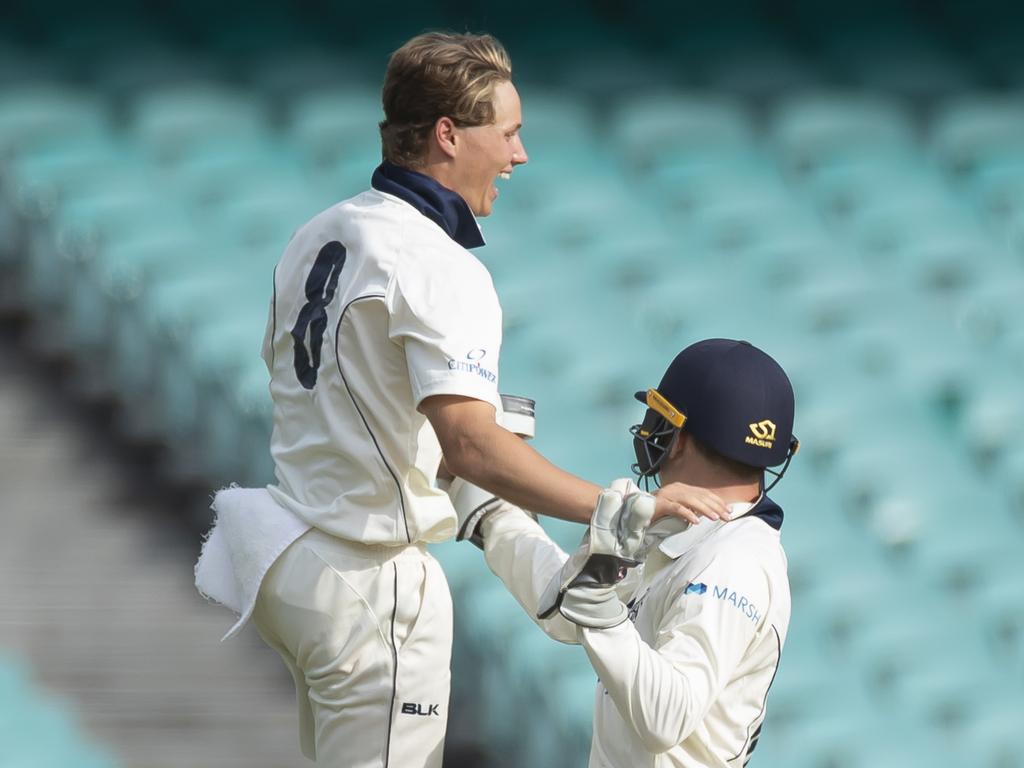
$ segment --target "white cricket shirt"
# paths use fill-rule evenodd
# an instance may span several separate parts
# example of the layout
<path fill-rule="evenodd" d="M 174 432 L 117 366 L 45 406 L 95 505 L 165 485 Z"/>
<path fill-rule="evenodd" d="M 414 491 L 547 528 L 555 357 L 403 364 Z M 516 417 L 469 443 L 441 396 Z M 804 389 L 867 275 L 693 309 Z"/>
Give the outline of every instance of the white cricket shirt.
<path fill-rule="evenodd" d="M 734 520 L 724 523 L 705 520 L 685 531 L 664 538 L 618 587 L 620 598 L 630 606 L 630 621 L 606 630 L 581 629 L 559 616 L 542 622 L 535 618 L 541 593 L 567 557 L 531 518 L 510 505 L 485 520 L 484 537 L 487 561 L 531 617 L 554 639 L 583 645 L 598 676 L 590 768 L 721 768 L 745 765 L 759 737 L 769 688 L 774 678 L 790 619 L 790 598 L 786 560 L 776 525 L 781 523 L 782 512 L 766 498 L 757 505 L 730 505 Z"/>
<path fill-rule="evenodd" d="M 375 188 L 320 213 L 295 233 L 275 272 L 273 303 L 262 354 L 271 373 L 274 419 L 271 447 L 278 484 L 267 488 L 278 503 L 312 526 L 346 539 L 379 545 L 443 541 L 456 533 L 456 516 L 447 495 L 433 486 L 442 453 L 434 431 L 417 407 L 429 395 L 460 395 L 489 402 L 499 409 L 498 366 L 501 337 L 501 310 L 487 269 L 433 220 L 404 199 Z M 392 173 L 426 190 L 455 195 L 426 177 L 391 166 Z"/>

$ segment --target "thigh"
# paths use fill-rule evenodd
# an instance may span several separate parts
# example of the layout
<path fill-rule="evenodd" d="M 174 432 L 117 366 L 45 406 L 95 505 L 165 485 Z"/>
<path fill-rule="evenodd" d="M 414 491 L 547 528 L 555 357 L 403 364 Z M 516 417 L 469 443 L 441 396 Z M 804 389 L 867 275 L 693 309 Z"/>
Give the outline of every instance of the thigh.
<path fill-rule="evenodd" d="M 267 575 L 258 600 L 261 632 L 275 639 L 294 660 L 308 691 L 317 760 L 319 764 L 371 768 L 387 766 L 392 705 L 394 698 L 394 653 L 387 635 L 394 610 L 395 577 L 392 564 L 339 556 L 328 548 L 300 540 L 284 554 Z"/>
<path fill-rule="evenodd" d="M 392 766 L 421 766 L 425 768 L 438 768 L 441 764 L 447 722 L 450 686 L 450 663 L 452 639 L 452 607 L 449 589 L 440 565 L 428 554 L 422 560 L 397 562 L 398 599 L 397 603 L 395 644 L 397 649 L 396 698 L 390 742 L 390 762 Z"/>
<path fill-rule="evenodd" d="M 304 676 L 313 714 L 317 763 L 358 768 L 440 768 L 449 699 L 452 613 L 450 593 L 440 566 L 429 554 L 413 549 L 384 562 L 357 559 L 319 536 L 295 543 L 269 572 L 259 599 L 260 628 L 287 649 Z"/>

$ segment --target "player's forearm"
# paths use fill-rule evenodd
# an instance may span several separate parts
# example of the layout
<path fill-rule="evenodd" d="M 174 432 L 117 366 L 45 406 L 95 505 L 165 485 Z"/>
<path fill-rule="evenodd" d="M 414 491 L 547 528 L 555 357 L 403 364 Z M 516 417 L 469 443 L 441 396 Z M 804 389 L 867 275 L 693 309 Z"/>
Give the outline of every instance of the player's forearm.
<path fill-rule="evenodd" d="M 504 502 L 502 506 L 482 521 L 484 550 L 487 563 L 493 573 L 499 577 L 527 614 L 544 632 L 557 641 L 573 644 L 578 642 L 578 628 L 556 612 L 550 619 L 542 620 L 537 618 L 540 597 L 551 578 L 557 573 L 568 556 L 553 542 L 533 519 L 511 504 Z"/>
<path fill-rule="evenodd" d="M 446 450 L 445 456 L 448 467 L 453 473 L 520 507 L 537 513 L 572 521 L 585 523 L 589 521 L 600 490 L 598 486 L 559 469 L 518 437 L 495 425 L 491 429 L 464 436 L 455 451 Z"/>
<path fill-rule="evenodd" d="M 631 622 L 626 622 L 610 629 L 581 629 L 581 641 L 602 683 L 609 693 L 619 713 L 652 753 L 662 753 L 682 742 L 700 722 L 707 710 L 706 697 L 699 695 L 702 689 L 710 690 L 710 681 L 690 680 L 668 660 L 644 642 Z"/>

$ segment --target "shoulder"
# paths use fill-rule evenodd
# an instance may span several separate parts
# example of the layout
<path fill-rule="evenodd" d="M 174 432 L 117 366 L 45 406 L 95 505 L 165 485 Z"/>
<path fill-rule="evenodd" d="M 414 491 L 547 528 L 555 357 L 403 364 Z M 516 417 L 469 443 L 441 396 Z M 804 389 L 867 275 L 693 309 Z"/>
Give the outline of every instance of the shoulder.
<path fill-rule="evenodd" d="M 741 581 L 764 583 L 773 579 L 773 574 L 785 571 L 785 561 L 778 532 L 757 518 L 742 518 L 724 525 L 681 560 L 685 560 L 679 573 L 701 578 L 708 576 L 727 579 L 734 582 Z"/>

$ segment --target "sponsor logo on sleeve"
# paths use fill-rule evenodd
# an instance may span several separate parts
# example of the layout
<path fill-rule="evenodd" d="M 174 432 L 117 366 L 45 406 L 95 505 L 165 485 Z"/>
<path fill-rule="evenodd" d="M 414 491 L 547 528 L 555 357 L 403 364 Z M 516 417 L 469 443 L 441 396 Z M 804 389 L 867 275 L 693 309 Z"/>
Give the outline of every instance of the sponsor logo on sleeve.
<path fill-rule="evenodd" d="M 755 606 L 744 596 L 738 594 L 735 590 L 731 590 L 727 587 L 719 587 L 716 585 L 712 587 L 713 597 L 730 603 L 739 610 L 753 622 L 755 623 L 761 619 L 760 615 Z"/>
<path fill-rule="evenodd" d="M 764 420 L 754 423 L 748 425 L 752 434 L 745 437 L 745 441 L 747 444 L 770 449 L 773 445 L 776 438 L 776 424 L 770 420 L 764 418 Z"/>
<path fill-rule="evenodd" d="M 453 358 L 449 358 L 447 364 L 449 370 L 463 372 L 478 375 L 490 383 L 497 383 L 497 376 L 495 372 L 482 366 L 480 362 L 486 356 L 487 352 L 484 348 L 475 348 L 468 351 L 463 360 L 457 360 Z"/>
<path fill-rule="evenodd" d="M 711 585 L 711 594 L 713 598 L 729 603 L 736 608 L 745 616 L 755 623 L 759 621 L 761 617 L 759 612 L 755 605 L 744 596 L 724 586 Z M 701 583 L 690 583 L 684 591 L 684 595 L 692 595 L 701 596 L 707 593 L 708 585 Z"/>

